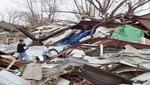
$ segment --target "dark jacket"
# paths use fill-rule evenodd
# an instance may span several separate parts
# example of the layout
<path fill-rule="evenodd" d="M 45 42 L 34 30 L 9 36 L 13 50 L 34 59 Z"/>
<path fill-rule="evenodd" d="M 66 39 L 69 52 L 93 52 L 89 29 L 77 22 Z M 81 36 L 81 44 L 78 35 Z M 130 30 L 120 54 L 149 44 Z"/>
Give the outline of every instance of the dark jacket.
<path fill-rule="evenodd" d="M 19 43 L 17 46 L 17 51 L 18 53 L 25 52 L 24 46 L 27 46 L 24 44 Z"/>

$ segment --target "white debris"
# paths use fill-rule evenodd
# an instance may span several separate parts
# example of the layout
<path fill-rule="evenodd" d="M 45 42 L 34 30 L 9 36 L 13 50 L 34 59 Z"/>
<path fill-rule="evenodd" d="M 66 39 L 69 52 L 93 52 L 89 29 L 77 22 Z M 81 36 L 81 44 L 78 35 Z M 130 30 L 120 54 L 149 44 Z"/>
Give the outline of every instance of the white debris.
<path fill-rule="evenodd" d="M 27 81 L 24 79 L 9 72 L 4 70 L 3 70 L 1 71 L 0 72 L 0 85 L 31 85 L 29 81 Z"/>

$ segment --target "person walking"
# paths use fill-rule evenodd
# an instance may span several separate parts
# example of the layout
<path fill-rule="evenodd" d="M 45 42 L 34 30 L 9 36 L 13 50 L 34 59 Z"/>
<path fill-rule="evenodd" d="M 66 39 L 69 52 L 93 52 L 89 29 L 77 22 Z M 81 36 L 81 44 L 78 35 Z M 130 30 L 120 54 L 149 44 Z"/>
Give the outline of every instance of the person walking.
<path fill-rule="evenodd" d="M 23 62 L 22 61 L 24 57 L 26 61 L 28 64 L 30 61 L 29 57 L 25 51 L 24 46 L 26 46 L 26 45 L 22 39 L 20 40 L 19 41 L 19 42 L 17 46 L 17 51 L 19 54 L 18 58 L 19 62 Z"/>

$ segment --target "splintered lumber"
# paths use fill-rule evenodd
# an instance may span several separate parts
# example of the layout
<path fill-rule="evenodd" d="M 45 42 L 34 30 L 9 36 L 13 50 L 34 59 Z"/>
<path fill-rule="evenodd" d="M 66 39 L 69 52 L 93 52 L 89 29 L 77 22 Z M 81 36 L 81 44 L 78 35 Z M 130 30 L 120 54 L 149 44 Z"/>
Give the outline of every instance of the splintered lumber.
<path fill-rule="evenodd" d="M 0 51 L 0 55 L 5 55 L 8 54 L 2 51 Z"/>
<path fill-rule="evenodd" d="M 2 58 L 0 58 L 0 62 L 1 62 L 5 63 L 9 65 L 12 61 L 13 60 Z M 18 67 L 24 66 L 23 65 L 23 64 L 17 61 L 12 65 Z"/>

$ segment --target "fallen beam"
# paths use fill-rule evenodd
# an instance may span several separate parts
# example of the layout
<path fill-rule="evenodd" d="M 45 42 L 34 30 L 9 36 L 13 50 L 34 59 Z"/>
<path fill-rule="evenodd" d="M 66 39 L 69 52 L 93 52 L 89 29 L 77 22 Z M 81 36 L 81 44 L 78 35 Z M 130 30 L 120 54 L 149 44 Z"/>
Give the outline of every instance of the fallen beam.
<path fill-rule="evenodd" d="M 38 40 L 30 33 L 23 27 L 16 27 L 16 28 L 28 37 L 34 41 Z"/>

